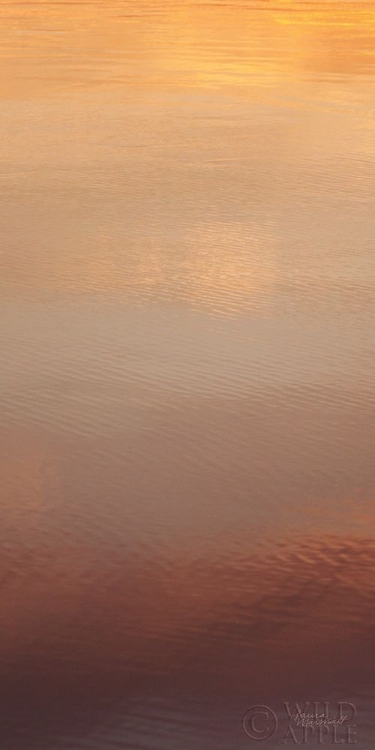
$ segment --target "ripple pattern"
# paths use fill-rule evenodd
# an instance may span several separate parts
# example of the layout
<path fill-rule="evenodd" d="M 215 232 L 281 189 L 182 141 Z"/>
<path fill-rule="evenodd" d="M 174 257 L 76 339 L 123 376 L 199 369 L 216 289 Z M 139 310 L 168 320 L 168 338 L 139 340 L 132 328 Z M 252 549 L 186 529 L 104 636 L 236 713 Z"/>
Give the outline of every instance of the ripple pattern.
<path fill-rule="evenodd" d="M 281 723 L 282 701 L 347 700 L 358 706 L 357 741 L 361 750 L 374 748 L 374 606 L 375 229 L 374 199 L 375 187 L 375 2 L 274 0 L 89 0 L 10 2 L 0 3 L 0 236 L 0 410 L 0 588 L 1 750 L 224 750 L 250 747 L 241 720 L 252 704 L 273 705 Z M 279 747 L 283 738 L 274 736 L 267 748 Z"/>

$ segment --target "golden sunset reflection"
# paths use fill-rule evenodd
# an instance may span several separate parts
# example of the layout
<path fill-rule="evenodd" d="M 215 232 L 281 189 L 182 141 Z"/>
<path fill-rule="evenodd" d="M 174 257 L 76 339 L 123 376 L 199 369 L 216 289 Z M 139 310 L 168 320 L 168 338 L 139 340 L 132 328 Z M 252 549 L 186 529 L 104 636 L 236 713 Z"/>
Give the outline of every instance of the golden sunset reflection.
<path fill-rule="evenodd" d="M 0 315 L 0 456 L 1 668 L 2 741 L 7 748 L 29 749 L 224 750 L 249 747 L 241 721 L 251 704 L 270 705 L 288 698 L 352 700 L 357 706 L 361 750 L 373 748 L 374 573 L 375 269 L 375 2 L 292 0 L 6 0 L 0 3 Z M 282 743 L 275 734 L 267 748 L 276 750 Z"/>
<path fill-rule="evenodd" d="M 375 54 L 371 29 L 375 22 L 375 9 L 371 3 L 329 2 L 317 4 L 317 8 L 298 2 L 279 3 L 270 8 L 248 4 L 239 9 L 231 4 L 214 7 L 205 3 L 163 5 L 163 13 L 149 13 L 146 4 L 137 4 L 136 14 L 130 2 L 123 7 L 114 2 L 112 13 L 107 13 L 105 5 L 97 4 L 94 16 L 90 3 L 55 4 L 36 2 L 28 6 L 4 3 L 0 10 L 2 48 L 1 97 L 5 98 L 70 93 L 76 91 L 114 88 L 118 96 L 129 87 L 139 89 L 150 88 L 156 93 L 166 89 L 223 89 L 254 97 L 259 79 L 265 87 L 273 87 L 322 73 L 341 81 L 343 75 L 367 76 L 373 70 Z"/>

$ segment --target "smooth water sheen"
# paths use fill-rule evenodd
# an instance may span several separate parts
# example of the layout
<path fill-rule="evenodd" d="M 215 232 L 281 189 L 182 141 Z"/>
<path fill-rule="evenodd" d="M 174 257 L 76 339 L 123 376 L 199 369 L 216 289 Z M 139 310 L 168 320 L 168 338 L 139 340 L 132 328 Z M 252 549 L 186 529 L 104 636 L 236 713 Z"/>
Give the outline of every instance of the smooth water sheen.
<path fill-rule="evenodd" d="M 375 4 L 368 2 L 301 2 L 281 0 L 91 0 L 2 2 L 0 6 L 1 207 L 0 222 L 1 588 L 0 634 L 1 750 L 241 750 L 255 746 L 267 750 L 282 744 L 283 733 L 257 744 L 242 729 L 243 714 L 254 704 L 267 704 L 280 713 L 283 701 L 351 701 L 356 706 L 357 748 L 369 750 L 374 747 L 375 565 L 374 456 L 375 374 Z"/>

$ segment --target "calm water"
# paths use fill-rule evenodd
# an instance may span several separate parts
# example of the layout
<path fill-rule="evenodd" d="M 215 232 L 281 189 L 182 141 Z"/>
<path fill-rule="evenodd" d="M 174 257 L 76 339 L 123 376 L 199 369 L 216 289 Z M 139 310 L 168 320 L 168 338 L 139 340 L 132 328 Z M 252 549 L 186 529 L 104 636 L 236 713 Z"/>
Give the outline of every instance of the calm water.
<path fill-rule="evenodd" d="M 375 565 L 374 458 L 375 376 L 375 4 L 343 2 L 113 0 L 2 2 L 0 6 L 1 292 L 0 366 L 1 562 L 1 750 L 233 750 L 277 748 L 288 729 L 283 701 L 350 701 L 356 706 L 357 747 L 366 750 L 374 747 Z M 255 703 L 271 706 L 280 720 L 278 731 L 265 742 L 255 742 L 242 729 L 243 714 Z M 300 729 L 293 724 L 297 739 L 287 738 L 286 747 L 302 742 Z M 316 729 L 306 744 L 319 746 Z M 256 718 L 256 730 L 264 729 L 264 717 Z"/>

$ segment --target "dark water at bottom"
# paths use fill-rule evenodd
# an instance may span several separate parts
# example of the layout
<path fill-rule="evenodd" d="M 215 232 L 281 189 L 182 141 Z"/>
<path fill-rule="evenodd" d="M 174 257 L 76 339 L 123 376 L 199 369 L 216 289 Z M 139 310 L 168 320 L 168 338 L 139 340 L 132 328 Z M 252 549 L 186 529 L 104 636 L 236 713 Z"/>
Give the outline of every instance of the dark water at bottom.
<path fill-rule="evenodd" d="M 166 748 L 244 748 L 258 743 L 252 737 L 267 735 L 261 747 L 302 744 L 353 744 L 371 750 L 373 732 L 373 656 L 375 648 L 373 580 L 371 573 L 375 560 L 374 541 L 343 537 L 297 540 L 292 538 L 254 555 L 238 549 L 189 559 L 189 552 L 179 556 L 156 554 L 141 562 L 119 553 L 105 560 L 92 549 L 50 550 L 47 542 L 43 554 L 39 551 L 40 570 L 26 582 L 19 559 L 9 587 L 4 583 L 9 621 L 5 622 L 9 649 L 2 649 L 2 735 L 4 748 Z M 304 731 L 287 712 L 296 700 L 303 712 L 326 712 L 330 718 L 339 718 L 339 703 L 346 718 L 334 731 L 330 724 L 320 737 L 317 727 Z M 271 708 L 274 714 L 257 713 L 252 726 L 245 717 L 246 734 L 241 723 L 249 710 L 258 705 Z M 22 586 L 22 620 L 19 600 Z"/>

